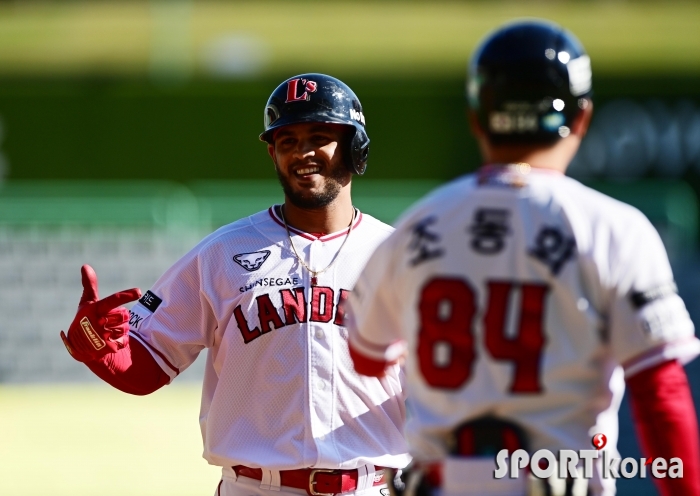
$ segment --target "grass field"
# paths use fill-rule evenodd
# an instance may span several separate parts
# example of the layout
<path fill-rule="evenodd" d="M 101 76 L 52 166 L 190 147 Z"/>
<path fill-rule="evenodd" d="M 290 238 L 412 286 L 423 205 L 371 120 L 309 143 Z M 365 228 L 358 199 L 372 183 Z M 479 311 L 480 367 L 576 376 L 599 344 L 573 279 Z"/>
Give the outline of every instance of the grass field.
<path fill-rule="evenodd" d="M 208 47 L 233 35 L 253 36 L 268 48 L 262 73 L 284 73 L 316 70 L 341 75 L 461 75 L 467 59 L 479 39 L 502 22 L 519 16 L 547 17 L 576 32 L 592 56 L 595 71 L 622 73 L 640 71 L 700 73 L 700 38 L 697 34 L 700 3 L 688 1 L 531 1 L 372 1 L 240 1 L 236 2 L 169 0 L 119 2 L 107 0 L 96 2 L 8 2 L 0 6 L 0 74 L 145 74 L 157 68 L 189 74 L 203 72 Z"/>
<path fill-rule="evenodd" d="M 220 469 L 208 465 L 201 456 L 202 446 L 198 423 L 201 385 L 194 383 L 167 387 L 150 396 L 142 397 L 129 396 L 102 384 L 80 385 L 0 386 L 0 494 L 4 496 L 158 496 L 213 495 L 220 476 Z"/>

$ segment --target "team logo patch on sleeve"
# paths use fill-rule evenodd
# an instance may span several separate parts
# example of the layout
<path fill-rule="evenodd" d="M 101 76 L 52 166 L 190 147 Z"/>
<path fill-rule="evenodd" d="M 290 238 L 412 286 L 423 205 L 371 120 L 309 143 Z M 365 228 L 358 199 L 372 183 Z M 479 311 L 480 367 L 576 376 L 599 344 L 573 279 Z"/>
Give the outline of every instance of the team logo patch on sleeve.
<path fill-rule="evenodd" d="M 665 298 L 666 297 L 677 293 L 677 287 L 674 281 L 657 286 L 645 291 L 635 291 L 631 292 L 630 297 L 631 302 L 635 309 L 639 309 L 656 300 Z"/>
<path fill-rule="evenodd" d="M 246 253 L 238 254 L 233 256 L 233 260 L 239 265 L 245 269 L 250 272 L 258 270 L 268 258 L 271 252 L 267 250 L 263 250 L 258 252 Z"/>
<path fill-rule="evenodd" d="M 142 296 L 142 297 L 139 301 L 143 306 L 152 312 L 155 312 L 156 310 L 162 302 L 161 298 L 157 296 L 149 290 Z"/>

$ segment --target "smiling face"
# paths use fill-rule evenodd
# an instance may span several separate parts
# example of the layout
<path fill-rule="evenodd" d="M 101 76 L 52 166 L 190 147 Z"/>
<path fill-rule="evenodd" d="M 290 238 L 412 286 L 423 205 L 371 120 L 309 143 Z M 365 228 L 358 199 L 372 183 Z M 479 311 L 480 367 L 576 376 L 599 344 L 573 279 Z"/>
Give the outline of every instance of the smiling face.
<path fill-rule="evenodd" d="M 342 188 L 351 182 L 351 173 L 343 162 L 342 144 L 347 132 L 346 127 L 341 125 L 317 123 L 301 123 L 282 127 L 275 133 L 272 144 L 268 144 L 268 152 L 274 161 L 277 174 L 286 196 L 297 208 L 316 209 L 327 206 L 336 199 Z"/>

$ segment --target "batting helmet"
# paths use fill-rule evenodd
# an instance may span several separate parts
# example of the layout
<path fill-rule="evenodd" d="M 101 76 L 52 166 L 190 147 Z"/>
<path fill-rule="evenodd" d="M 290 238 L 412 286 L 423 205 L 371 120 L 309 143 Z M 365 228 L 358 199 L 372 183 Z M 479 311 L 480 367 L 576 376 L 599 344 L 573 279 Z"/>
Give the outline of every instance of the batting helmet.
<path fill-rule="evenodd" d="M 349 87 L 338 79 L 323 74 L 309 73 L 295 76 L 285 81 L 274 90 L 267 102 L 264 115 L 264 131 L 260 136 L 261 141 L 272 143 L 275 130 L 286 125 L 311 122 L 341 124 L 349 127 L 351 131 L 344 152 L 345 162 L 352 172 L 362 175 L 366 169 L 370 141 L 365 130 L 365 119 L 359 99 Z"/>
<path fill-rule="evenodd" d="M 541 20 L 522 20 L 504 26 L 485 38 L 470 61 L 467 94 L 470 106 L 476 113 L 479 122 L 492 144 L 550 142 L 569 135 L 574 118 L 589 104 L 591 95 L 591 74 L 590 61 L 581 44 L 574 35 L 555 24 Z"/>

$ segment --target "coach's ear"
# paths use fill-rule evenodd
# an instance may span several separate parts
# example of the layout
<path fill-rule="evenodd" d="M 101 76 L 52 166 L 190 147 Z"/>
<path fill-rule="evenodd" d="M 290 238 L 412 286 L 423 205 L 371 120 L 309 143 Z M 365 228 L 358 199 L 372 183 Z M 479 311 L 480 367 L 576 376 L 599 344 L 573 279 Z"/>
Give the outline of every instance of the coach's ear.
<path fill-rule="evenodd" d="M 477 138 L 481 138 L 485 137 L 485 133 L 479 122 L 476 112 L 470 109 L 467 109 L 467 116 L 470 126 L 472 134 Z"/>
<path fill-rule="evenodd" d="M 583 138 L 586 134 L 590 124 L 592 116 L 593 110 L 593 102 L 589 99 L 582 99 L 588 103 L 576 117 L 573 122 L 571 130 L 573 134 L 577 135 L 579 138 Z"/>
<path fill-rule="evenodd" d="M 470 109 L 467 109 L 467 115 L 471 130 L 472 135 L 474 136 L 477 142 L 483 161 L 487 163 L 492 160 L 492 147 L 489 142 L 485 131 L 482 127 L 477 116 L 476 112 Z"/>

